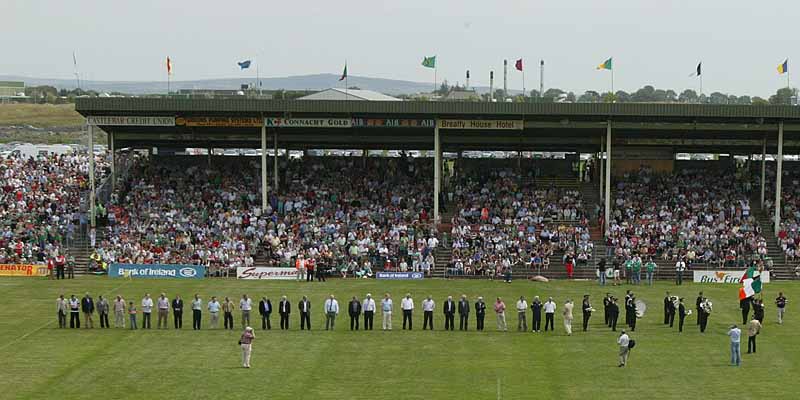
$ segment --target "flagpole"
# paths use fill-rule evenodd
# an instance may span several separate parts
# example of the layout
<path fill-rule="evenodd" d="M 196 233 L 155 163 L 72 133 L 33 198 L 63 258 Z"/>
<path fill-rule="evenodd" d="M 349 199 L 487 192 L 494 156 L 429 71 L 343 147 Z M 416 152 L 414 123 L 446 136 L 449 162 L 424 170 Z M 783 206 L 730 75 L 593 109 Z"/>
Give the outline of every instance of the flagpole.
<path fill-rule="evenodd" d="M 346 95 L 345 100 L 348 100 L 349 98 L 348 89 L 349 91 L 349 71 L 346 71 L 347 67 L 347 61 L 346 59 L 345 66 L 345 91 Z"/>
<path fill-rule="evenodd" d="M 702 95 L 703 91 L 703 84 L 702 71 L 699 77 L 700 85 L 700 95 Z"/>
<path fill-rule="evenodd" d="M 437 67 L 435 63 L 434 66 L 434 95 L 437 88 Z"/>
<path fill-rule="evenodd" d="M 524 66 L 523 64 L 522 76 L 523 90 L 522 88 L 523 102 L 525 102 L 525 95 L 526 91 L 525 84 L 525 75 Z"/>
<path fill-rule="evenodd" d="M 612 64 L 611 73 L 611 97 L 613 103 L 614 101 L 614 68 Z"/>

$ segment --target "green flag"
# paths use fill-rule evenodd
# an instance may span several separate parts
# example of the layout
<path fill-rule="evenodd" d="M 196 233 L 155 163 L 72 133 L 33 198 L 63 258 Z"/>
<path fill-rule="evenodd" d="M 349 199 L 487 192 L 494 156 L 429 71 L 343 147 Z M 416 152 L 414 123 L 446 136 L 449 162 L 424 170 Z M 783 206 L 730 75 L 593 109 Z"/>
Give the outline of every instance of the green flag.
<path fill-rule="evenodd" d="M 607 70 L 612 70 L 613 68 L 613 61 L 612 63 L 613 58 L 609 58 L 601 64 L 597 66 L 597 69 L 600 70 L 604 69 Z"/>
<path fill-rule="evenodd" d="M 429 68 L 435 68 L 436 66 L 436 56 L 432 56 L 430 57 L 424 57 L 423 61 L 422 62 L 422 66 Z"/>

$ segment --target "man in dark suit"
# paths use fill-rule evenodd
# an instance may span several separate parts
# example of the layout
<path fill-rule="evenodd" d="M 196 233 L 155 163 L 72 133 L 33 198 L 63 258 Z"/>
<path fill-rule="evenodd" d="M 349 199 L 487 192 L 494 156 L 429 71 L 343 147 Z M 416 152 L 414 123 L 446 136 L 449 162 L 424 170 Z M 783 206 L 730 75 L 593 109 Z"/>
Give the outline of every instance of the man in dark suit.
<path fill-rule="evenodd" d="M 678 311 L 679 323 L 679 332 L 682 332 L 686 315 L 686 308 L 683 301 L 683 298 L 680 298 L 679 301 Z"/>
<path fill-rule="evenodd" d="M 535 296 L 531 303 L 532 315 L 532 328 L 533 332 L 539 332 L 541 329 L 541 320 L 542 304 L 538 296 Z"/>
<path fill-rule="evenodd" d="M 291 310 L 291 306 L 289 302 L 286 297 L 287 296 L 282 296 L 280 303 L 279 301 L 279 306 L 280 324 L 281 330 L 289 330 L 289 318 Z"/>
<path fill-rule="evenodd" d="M 604 322 L 607 326 L 611 327 L 610 320 L 609 311 L 609 307 L 611 303 L 611 297 L 610 293 L 607 293 L 605 297 L 603 298 L 604 316 Z"/>
<path fill-rule="evenodd" d="M 350 330 L 359 330 L 359 323 L 360 315 L 362 310 L 362 306 L 358 299 L 354 295 L 349 303 L 348 307 L 348 311 L 350 318 Z"/>
<path fill-rule="evenodd" d="M 310 316 L 311 304 L 307 297 L 308 296 L 303 296 L 301 301 L 298 304 L 298 309 L 300 313 L 300 320 L 301 330 L 307 329 L 311 330 Z"/>
<path fill-rule="evenodd" d="M 617 303 L 617 299 L 613 297 L 610 297 L 610 303 L 609 301 L 608 311 L 609 325 L 612 329 L 612 331 L 616 331 L 616 327 L 620 311 L 619 307 Z"/>
<path fill-rule="evenodd" d="M 486 309 L 486 305 L 482 297 L 478 297 L 478 301 L 475 303 L 476 323 L 476 329 L 479 331 L 483 331 L 484 327 L 484 321 Z"/>
<path fill-rule="evenodd" d="M 592 311 L 592 307 L 589 300 L 589 294 L 585 295 L 584 294 L 581 310 L 582 308 L 583 323 L 582 327 L 584 332 L 586 332 L 588 328 L 588 323 L 591 316 Z"/>
<path fill-rule="evenodd" d="M 272 307 L 271 302 L 267 297 L 262 297 L 259 303 L 259 313 L 262 319 L 262 330 L 271 329 L 270 316 L 272 312 Z"/>
<path fill-rule="evenodd" d="M 664 307 L 664 325 L 670 324 L 669 323 L 669 311 L 672 305 L 672 300 L 669 292 L 667 290 L 665 297 L 663 301 Z"/>
<path fill-rule="evenodd" d="M 627 314 L 628 314 L 627 318 L 630 320 L 629 325 L 632 332 L 635 331 L 636 321 L 637 323 L 636 306 L 636 299 L 634 294 L 630 293 L 628 300 Z"/>
<path fill-rule="evenodd" d="M 445 330 L 454 330 L 454 316 L 456 311 L 456 307 L 455 303 L 452 299 L 452 296 L 448 296 L 447 300 L 444 302 L 443 311 L 445 318 Z"/>
<path fill-rule="evenodd" d="M 81 300 L 81 309 L 84 315 L 85 319 L 85 323 L 84 328 L 93 328 L 93 314 L 95 309 L 95 305 L 93 300 L 88 291 Z"/>
<path fill-rule="evenodd" d="M 458 311 L 460 318 L 460 325 L 459 330 L 468 330 L 468 320 L 470 309 L 470 305 L 467 299 L 466 295 L 462 295 L 460 300 L 458 304 Z"/>
<path fill-rule="evenodd" d="M 182 298 L 178 295 L 172 300 L 171 306 L 173 311 L 174 327 L 176 329 L 182 329 L 182 314 L 184 305 Z"/>
<path fill-rule="evenodd" d="M 700 326 L 701 320 L 701 304 L 703 300 L 703 292 L 699 292 L 698 296 L 696 299 L 696 306 L 697 320 L 696 324 Z"/>
<path fill-rule="evenodd" d="M 746 327 L 749 322 L 749 314 L 751 306 L 752 298 L 750 297 L 746 297 L 748 298 L 741 299 L 740 302 L 740 307 L 742 314 L 742 320 L 743 320 L 742 324 Z"/>
<path fill-rule="evenodd" d="M 630 314 L 631 300 L 632 294 L 630 290 L 627 290 L 624 298 L 625 316 L 625 324 L 630 327 L 631 323 L 630 317 L 631 313 Z"/>

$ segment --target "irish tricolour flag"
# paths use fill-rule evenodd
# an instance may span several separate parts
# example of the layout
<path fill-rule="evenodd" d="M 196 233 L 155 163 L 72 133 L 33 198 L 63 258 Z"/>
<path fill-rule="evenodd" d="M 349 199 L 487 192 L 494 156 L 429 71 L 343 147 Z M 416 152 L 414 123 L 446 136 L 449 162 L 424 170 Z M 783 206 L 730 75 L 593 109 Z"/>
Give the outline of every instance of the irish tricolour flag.
<path fill-rule="evenodd" d="M 739 296 L 740 300 L 750 297 L 756 294 L 761 292 L 762 287 L 762 283 L 760 278 L 761 274 L 759 270 L 754 266 L 750 266 L 744 274 L 741 279 L 742 286 L 739 291 Z"/>

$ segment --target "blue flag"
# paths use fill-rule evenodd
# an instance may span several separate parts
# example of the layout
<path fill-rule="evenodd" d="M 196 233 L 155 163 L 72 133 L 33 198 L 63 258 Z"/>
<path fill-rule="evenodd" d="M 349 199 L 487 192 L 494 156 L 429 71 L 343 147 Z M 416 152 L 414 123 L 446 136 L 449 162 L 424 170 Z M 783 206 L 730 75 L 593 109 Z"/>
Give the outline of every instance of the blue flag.
<path fill-rule="evenodd" d="M 245 61 L 239 62 L 237 63 L 241 70 L 246 69 L 250 67 L 251 63 L 250 59 Z"/>

